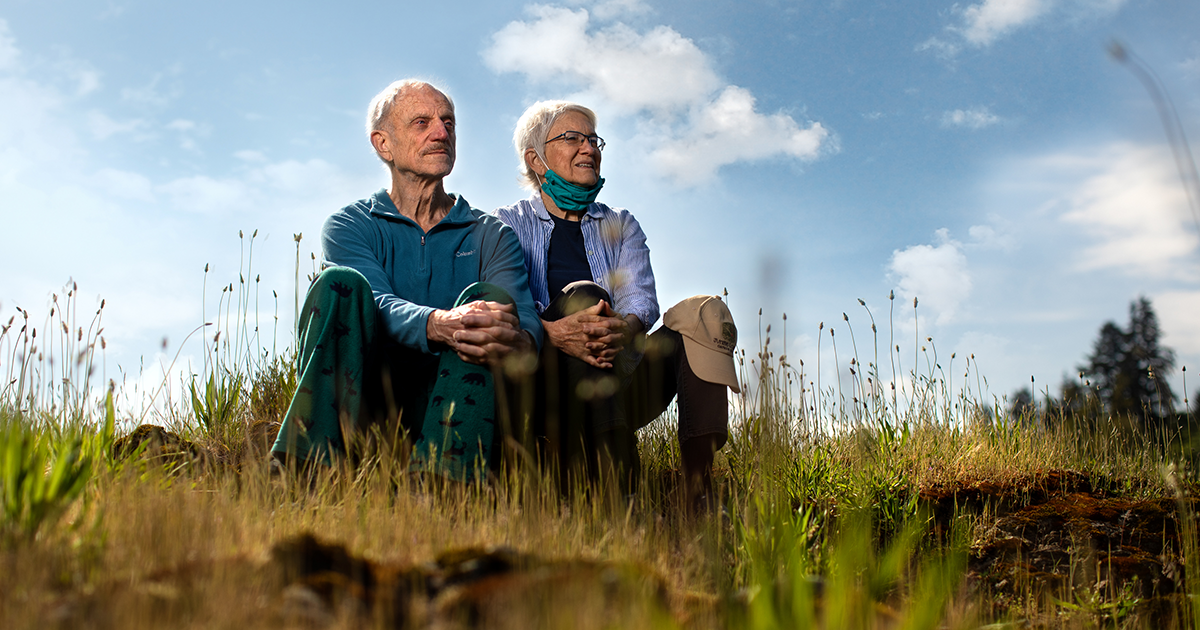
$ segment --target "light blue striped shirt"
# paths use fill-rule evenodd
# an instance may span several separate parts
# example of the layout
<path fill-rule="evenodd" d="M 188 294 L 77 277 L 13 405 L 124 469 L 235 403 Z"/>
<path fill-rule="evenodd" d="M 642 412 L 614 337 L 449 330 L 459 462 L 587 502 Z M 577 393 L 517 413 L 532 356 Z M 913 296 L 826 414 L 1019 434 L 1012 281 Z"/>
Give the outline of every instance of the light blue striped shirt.
<path fill-rule="evenodd" d="M 613 301 L 612 308 L 623 315 L 634 314 L 648 332 L 657 321 L 660 314 L 646 236 L 635 218 L 628 210 L 611 208 L 602 203 L 592 203 L 580 222 L 589 265 L 594 281 L 608 291 Z M 539 194 L 510 205 L 496 209 L 493 213 L 516 232 L 522 247 L 529 276 L 530 289 L 538 313 L 543 312 L 550 302 L 547 279 L 547 259 L 554 223 Z"/>

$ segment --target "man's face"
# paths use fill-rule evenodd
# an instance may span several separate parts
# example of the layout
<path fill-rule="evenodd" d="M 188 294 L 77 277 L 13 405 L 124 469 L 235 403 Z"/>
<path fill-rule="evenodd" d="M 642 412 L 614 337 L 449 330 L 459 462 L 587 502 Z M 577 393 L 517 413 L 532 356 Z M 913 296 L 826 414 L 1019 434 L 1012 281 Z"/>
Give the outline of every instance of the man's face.
<path fill-rule="evenodd" d="M 382 129 L 372 133 L 372 140 L 381 157 L 392 162 L 397 171 L 428 178 L 441 178 L 451 173 L 455 160 L 455 118 L 450 102 L 441 94 L 428 86 L 406 90 L 398 97 Z"/>

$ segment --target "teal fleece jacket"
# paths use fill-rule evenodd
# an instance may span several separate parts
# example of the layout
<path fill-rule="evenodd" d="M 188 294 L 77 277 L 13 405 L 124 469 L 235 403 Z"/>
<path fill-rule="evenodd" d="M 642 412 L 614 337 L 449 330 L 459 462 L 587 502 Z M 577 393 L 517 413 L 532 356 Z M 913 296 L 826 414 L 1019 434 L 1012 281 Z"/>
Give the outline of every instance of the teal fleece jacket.
<path fill-rule="evenodd" d="M 451 309 L 464 288 L 477 281 L 490 282 L 507 290 L 516 303 L 521 328 L 530 332 L 540 349 L 544 333 L 528 288 L 528 278 L 521 246 L 513 230 L 497 218 L 472 207 L 460 196 L 451 194 L 456 203 L 446 216 L 426 233 L 412 220 L 400 214 L 385 189 L 343 208 L 327 218 L 322 231 L 322 248 L 325 266 L 348 266 L 361 273 L 370 284 L 376 305 L 383 317 L 389 334 L 401 344 L 433 355 L 443 348 L 430 348 L 426 332 L 428 316 L 435 310 Z"/>

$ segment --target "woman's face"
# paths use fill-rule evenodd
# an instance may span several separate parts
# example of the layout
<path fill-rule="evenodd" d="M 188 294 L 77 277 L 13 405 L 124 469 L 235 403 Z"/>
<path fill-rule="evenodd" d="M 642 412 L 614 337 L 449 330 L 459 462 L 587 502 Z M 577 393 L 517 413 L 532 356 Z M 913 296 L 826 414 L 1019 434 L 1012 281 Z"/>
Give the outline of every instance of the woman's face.
<path fill-rule="evenodd" d="M 574 144 L 563 137 L 546 144 L 544 151 L 547 164 L 551 170 L 568 182 L 584 187 L 593 187 L 600 177 L 601 151 L 586 140 Z M 595 135 L 595 129 L 586 116 L 576 111 L 568 111 L 557 119 L 550 129 L 547 139 L 556 138 L 565 132 L 572 131 L 588 136 Z M 544 169 L 538 169 L 540 174 L 544 175 Z"/>

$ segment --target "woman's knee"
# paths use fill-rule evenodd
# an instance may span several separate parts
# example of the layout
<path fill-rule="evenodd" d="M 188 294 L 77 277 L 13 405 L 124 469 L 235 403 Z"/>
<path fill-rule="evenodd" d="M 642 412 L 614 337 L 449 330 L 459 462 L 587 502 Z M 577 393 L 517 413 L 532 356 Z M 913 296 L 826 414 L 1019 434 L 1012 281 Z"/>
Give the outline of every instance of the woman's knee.
<path fill-rule="evenodd" d="M 569 315 L 593 306 L 603 301 L 612 306 L 612 300 L 610 294 L 601 286 L 595 282 L 583 280 L 574 282 L 565 286 L 562 293 L 554 302 L 561 302 L 561 312 L 565 315 Z"/>

